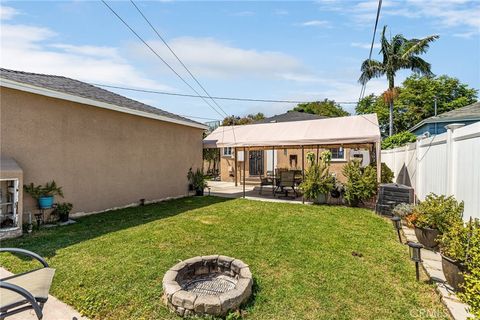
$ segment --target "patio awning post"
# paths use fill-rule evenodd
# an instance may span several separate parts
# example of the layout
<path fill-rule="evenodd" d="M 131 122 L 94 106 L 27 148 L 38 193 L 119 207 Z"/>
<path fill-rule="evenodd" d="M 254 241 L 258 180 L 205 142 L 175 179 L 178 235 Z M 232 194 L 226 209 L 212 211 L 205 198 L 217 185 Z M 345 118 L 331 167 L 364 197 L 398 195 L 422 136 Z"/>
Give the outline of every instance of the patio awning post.
<path fill-rule="evenodd" d="M 272 149 L 272 162 L 273 178 L 272 187 L 273 191 L 272 192 L 274 196 L 275 194 L 275 189 L 276 185 L 275 176 L 275 146 L 273 146 Z"/>
<path fill-rule="evenodd" d="M 302 144 L 302 182 L 304 181 L 305 177 L 304 159 L 304 147 Z M 304 205 L 305 201 L 304 194 L 302 192 L 302 202 Z"/>
<path fill-rule="evenodd" d="M 245 198 L 245 186 L 246 178 L 245 180 L 246 172 L 246 149 L 244 146 L 243 151 L 243 198 Z"/>
<path fill-rule="evenodd" d="M 235 187 L 238 186 L 238 152 L 236 146 L 234 149 L 234 157 L 235 155 L 234 163 L 234 167 L 235 183 Z"/>
<path fill-rule="evenodd" d="M 377 181 L 380 185 L 381 181 L 381 146 L 380 142 L 376 142 L 375 144 L 376 150 L 376 156 L 377 174 Z"/>

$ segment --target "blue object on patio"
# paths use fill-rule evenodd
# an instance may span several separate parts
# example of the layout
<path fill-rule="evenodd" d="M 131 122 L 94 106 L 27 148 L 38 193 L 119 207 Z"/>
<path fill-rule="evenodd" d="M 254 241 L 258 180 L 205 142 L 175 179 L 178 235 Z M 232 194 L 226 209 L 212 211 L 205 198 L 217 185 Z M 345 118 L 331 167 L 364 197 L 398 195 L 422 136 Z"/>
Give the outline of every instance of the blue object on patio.
<path fill-rule="evenodd" d="M 42 197 L 39 197 L 38 200 L 38 204 L 40 209 L 45 209 L 52 208 L 53 204 L 54 198 L 53 196 L 46 196 Z"/>

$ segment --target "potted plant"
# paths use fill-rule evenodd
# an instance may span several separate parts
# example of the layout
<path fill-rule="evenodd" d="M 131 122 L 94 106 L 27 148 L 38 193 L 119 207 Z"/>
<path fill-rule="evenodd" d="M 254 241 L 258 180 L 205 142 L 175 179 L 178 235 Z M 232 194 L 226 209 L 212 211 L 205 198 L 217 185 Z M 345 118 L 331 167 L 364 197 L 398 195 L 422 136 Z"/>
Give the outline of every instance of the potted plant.
<path fill-rule="evenodd" d="M 465 263 L 467 270 L 464 274 L 464 283 L 461 287 L 463 288 L 463 292 L 459 292 L 458 297 L 469 306 L 468 311 L 473 315 L 474 319 L 480 319 L 480 220 L 475 219 L 471 226 L 468 247 L 466 253 L 467 258 Z"/>
<path fill-rule="evenodd" d="M 57 186 L 55 181 L 53 180 L 50 182 L 46 182 L 45 186 L 39 185 L 35 186 L 32 182 L 28 185 L 24 185 L 25 192 L 34 198 L 38 203 L 38 207 L 41 209 L 45 209 L 52 208 L 55 194 L 63 197 L 63 193 L 62 188 Z"/>
<path fill-rule="evenodd" d="M 309 167 L 306 172 L 304 181 L 300 184 L 300 188 L 304 194 L 305 198 L 313 200 L 316 204 L 326 203 L 328 193 L 334 188 L 335 180 L 329 171 L 329 165 L 331 157 L 330 151 L 324 151 L 321 155 L 321 161 L 316 164 L 315 158 L 315 154 L 310 151 L 307 155 L 307 160 L 309 164 Z"/>
<path fill-rule="evenodd" d="M 427 196 L 425 200 L 415 207 L 410 217 L 409 221 L 413 224 L 416 236 L 419 242 L 428 248 L 437 248 L 439 244 L 438 239 L 439 236 L 448 231 L 449 228 L 454 225 L 462 222 L 463 210 L 463 202 L 457 202 L 453 196 L 447 197 L 443 195 L 437 195 L 432 193 Z"/>
<path fill-rule="evenodd" d="M 56 206 L 55 211 L 59 216 L 60 223 L 61 222 L 67 222 L 69 219 L 69 214 L 73 207 L 74 206 L 70 203 L 58 203 Z"/>
<path fill-rule="evenodd" d="M 190 167 L 187 174 L 188 185 L 188 189 L 189 191 L 193 191 L 194 189 L 193 182 L 193 178 L 194 174 L 191 167 Z"/>
<path fill-rule="evenodd" d="M 393 215 L 401 218 L 406 224 L 409 228 L 413 228 L 413 226 L 409 220 L 408 218 L 412 213 L 414 208 L 414 204 L 403 203 L 399 203 L 392 211 Z"/>
<path fill-rule="evenodd" d="M 207 183 L 204 175 L 202 171 L 203 170 L 197 169 L 193 174 L 192 178 L 192 182 L 194 189 L 196 193 L 194 194 L 197 196 L 203 196 L 204 194 L 204 188 L 207 187 Z"/>

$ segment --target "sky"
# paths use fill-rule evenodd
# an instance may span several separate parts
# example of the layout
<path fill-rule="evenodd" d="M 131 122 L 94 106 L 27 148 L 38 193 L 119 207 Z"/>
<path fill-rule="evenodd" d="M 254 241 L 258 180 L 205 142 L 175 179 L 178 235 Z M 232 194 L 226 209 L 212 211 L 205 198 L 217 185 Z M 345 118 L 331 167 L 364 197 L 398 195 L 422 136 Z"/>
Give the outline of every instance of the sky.
<path fill-rule="evenodd" d="M 362 89 L 357 80 L 360 74 L 360 64 L 368 57 L 378 0 L 329 0 L 288 2 L 284 1 L 135 1 L 139 7 L 184 63 L 212 96 L 311 101 L 327 98 L 342 102 L 356 102 Z M 61 75 L 92 83 L 176 93 L 196 94 L 117 19 L 101 1 L 8 1 L 2 0 L 0 7 L 0 65 L 5 68 L 30 72 Z M 435 34 L 441 36 L 423 57 L 432 64 L 432 71 L 437 75 L 445 74 L 456 77 L 473 88 L 480 89 L 480 0 L 384 0 L 377 33 L 377 39 L 384 25 L 388 25 L 387 35 L 402 34 L 408 38 L 417 38 Z M 169 96 L 114 89 L 108 89 L 156 107 L 200 121 L 219 119 L 226 114 L 244 115 L 250 113 L 262 112 L 268 116 L 281 113 L 292 108 L 295 104 L 224 101 L 217 101 L 224 111 L 215 111 L 201 99 Z M 164 59 L 200 93 L 201 90 L 171 54 L 129 1 L 108 1 L 109 5 Z M 368 82 L 366 93 L 381 93 L 386 89 L 387 83 L 385 77 Z M 403 71 L 397 74 L 397 85 L 411 73 Z M 341 104 L 347 111 L 354 112 L 354 104 Z M 380 60 L 377 41 L 372 57 Z"/>

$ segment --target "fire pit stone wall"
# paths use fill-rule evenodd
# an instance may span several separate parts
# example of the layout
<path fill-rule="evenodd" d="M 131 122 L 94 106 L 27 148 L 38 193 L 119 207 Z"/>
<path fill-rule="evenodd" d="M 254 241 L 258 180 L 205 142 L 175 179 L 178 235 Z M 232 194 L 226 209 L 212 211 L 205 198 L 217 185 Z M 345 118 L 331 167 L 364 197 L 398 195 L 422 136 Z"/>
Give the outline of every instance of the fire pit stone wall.
<path fill-rule="evenodd" d="M 229 312 L 237 309 L 248 300 L 252 292 L 253 279 L 248 265 L 240 260 L 225 256 L 219 255 L 211 255 L 207 256 L 198 256 L 180 262 L 168 270 L 165 274 L 163 280 L 163 299 L 169 309 L 183 317 L 187 317 L 195 315 L 203 315 L 224 316 Z"/>

